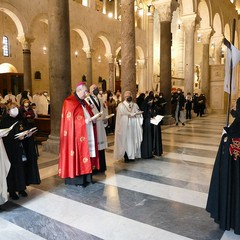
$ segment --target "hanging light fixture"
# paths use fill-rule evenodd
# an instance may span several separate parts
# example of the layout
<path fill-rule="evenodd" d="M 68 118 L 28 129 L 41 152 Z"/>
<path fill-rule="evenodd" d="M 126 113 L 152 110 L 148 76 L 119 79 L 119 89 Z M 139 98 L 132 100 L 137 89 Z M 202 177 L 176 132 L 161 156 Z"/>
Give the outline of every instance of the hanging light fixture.
<path fill-rule="evenodd" d="M 147 16 L 151 16 L 152 15 L 151 10 L 152 5 L 150 4 L 148 4 L 147 7 L 148 7 Z"/>

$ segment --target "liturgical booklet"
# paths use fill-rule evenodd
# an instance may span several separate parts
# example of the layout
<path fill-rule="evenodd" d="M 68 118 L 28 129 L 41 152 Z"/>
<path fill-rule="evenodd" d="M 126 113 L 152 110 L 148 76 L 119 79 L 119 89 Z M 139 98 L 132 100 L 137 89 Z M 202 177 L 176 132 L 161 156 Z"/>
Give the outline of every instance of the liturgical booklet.
<path fill-rule="evenodd" d="M 32 133 L 30 134 L 32 134 L 36 132 L 37 131 L 37 127 L 34 127 L 30 129 L 19 133 L 15 135 L 15 139 L 20 138 L 25 138 L 29 136 L 28 134 Z"/>
<path fill-rule="evenodd" d="M 153 118 L 151 118 L 150 122 L 155 125 L 158 125 L 159 123 L 160 121 L 161 123 L 161 119 L 162 120 L 164 116 L 160 115 L 158 115 Z"/>
<path fill-rule="evenodd" d="M 107 115 L 104 120 L 106 120 L 114 116 L 114 113 Z"/>
<path fill-rule="evenodd" d="M 96 114 L 92 117 L 90 118 L 91 120 L 92 121 L 100 117 L 103 113 L 103 111 L 100 112 Z"/>

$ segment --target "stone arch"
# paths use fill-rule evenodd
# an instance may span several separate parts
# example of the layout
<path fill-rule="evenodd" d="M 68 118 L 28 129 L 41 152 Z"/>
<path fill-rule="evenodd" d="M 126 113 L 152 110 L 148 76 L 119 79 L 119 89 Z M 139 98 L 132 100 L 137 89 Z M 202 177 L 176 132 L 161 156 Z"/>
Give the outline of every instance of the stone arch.
<path fill-rule="evenodd" d="M 201 19 L 200 24 L 200 28 L 202 29 L 206 29 L 210 27 L 211 23 L 211 19 L 210 14 L 209 7 L 206 2 L 207 1 L 201 1 L 198 6 L 198 13 Z"/>
<path fill-rule="evenodd" d="M 18 10 L 11 5 L 7 3 L 0 3 L 0 11 L 4 12 L 6 14 L 12 19 L 16 26 L 18 34 L 18 38 L 24 36 L 27 31 L 28 33 L 28 26 L 25 20 L 22 16 L 18 11 Z"/>
<path fill-rule="evenodd" d="M 90 39 L 86 33 L 80 28 L 78 27 L 74 27 L 72 30 L 78 33 L 82 40 L 83 44 L 83 49 L 82 47 L 83 51 L 87 52 L 85 51 L 90 51 Z"/>
<path fill-rule="evenodd" d="M 216 13 L 214 16 L 213 21 L 213 28 L 215 32 L 216 35 L 218 35 L 222 34 L 223 30 L 222 27 L 222 23 L 221 18 L 219 14 L 220 13 Z"/>
<path fill-rule="evenodd" d="M 231 33 L 229 24 L 227 23 L 224 28 L 224 34 L 225 38 L 229 40 L 230 42 L 231 37 Z"/>
<path fill-rule="evenodd" d="M 34 17 L 30 25 L 29 33 L 32 35 L 33 35 L 33 29 L 35 25 L 36 27 L 36 25 L 39 21 L 42 22 L 46 23 L 48 26 L 48 17 L 47 13 L 41 13 Z"/>
<path fill-rule="evenodd" d="M 137 54 L 139 58 L 140 59 L 144 59 L 144 55 L 145 57 L 143 50 L 140 46 L 136 46 Z"/>
<path fill-rule="evenodd" d="M 112 56 L 112 48 L 109 40 L 105 33 L 98 33 L 97 36 L 97 38 L 101 39 L 101 40 L 103 43 L 105 47 L 105 56 L 107 57 Z"/>
<path fill-rule="evenodd" d="M 182 7 L 182 14 L 185 15 L 191 14 L 195 12 L 196 12 L 197 6 L 197 0 L 191 0 L 193 1 L 186 0 L 182 0 L 180 4 Z"/>

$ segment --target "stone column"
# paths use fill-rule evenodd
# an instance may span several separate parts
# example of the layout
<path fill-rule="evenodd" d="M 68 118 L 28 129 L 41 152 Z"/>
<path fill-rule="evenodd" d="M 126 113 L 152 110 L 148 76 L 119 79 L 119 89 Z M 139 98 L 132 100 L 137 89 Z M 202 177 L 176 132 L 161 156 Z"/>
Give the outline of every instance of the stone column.
<path fill-rule="evenodd" d="M 70 95 L 71 89 L 71 69 L 70 46 L 70 37 L 69 14 L 69 0 L 52 0 L 48 1 L 48 5 L 49 13 L 48 11 L 49 25 L 49 71 L 50 85 L 51 107 L 51 133 L 47 142 L 43 146 L 43 150 L 59 154 L 59 138 L 61 115 L 61 108 L 63 102 L 66 97 Z"/>
<path fill-rule="evenodd" d="M 222 53 L 222 49 L 223 37 L 224 39 L 223 35 L 219 35 L 217 36 L 213 36 L 212 38 L 212 42 L 214 42 L 214 64 L 221 64 Z"/>
<path fill-rule="evenodd" d="M 24 36 L 20 36 L 22 37 L 18 37 L 19 42 L 22 44 L 23 52 L 23 64 L 24 82 L 24 88 L 25 90 L 28 89 L 32 92 L 32 78 L 31 61 L 31 43 L 32 43 L 34 39 L 32 38 L 28 38 Z"/>
<path fill-rule="evenodd" d="M 86 53 L 87 61 L 87 84 L 88 88 L 91 86 L 93 81 L 92 80 L 92 54 L 90 49 L 88 48 L 89 49 L 84 49 L 82 50 Z"/>
<path fill-rule="evenodd" d="M 114 0 L 114 18 L 117 19 L 118 19 L 118 0 Z"/>
<path fill-rule="evenodd" d="M 106 0 L 103 0 L 103 12 L 101 13 L 106 14 Z"/>
<path fill-rule="evenodd" d="M 184 92 L 185 94 L 189 92 L 193 95 L 194 87 L 194 34 L 195 24 L 196 14 L 191 14 L 193 15 L 188 15 L 181 17 L 184 29 L 185 35 L 185 61 L 184 80 Z"/>
<path fill-rule="evenodd" d="M 202 93 L 205 94 L 208 105 L 209 107 L 210 99 L 210 89 L 209 64 L 209 50 L 210 36 L 212 32 L 212 28 L 209 28 L 205 29 L 201 29 L 197 32 L 200 34 L 201 34 L 201 41 L 203 45 L 203 51 L 202 49 L 203 54 L 202 57 L 201 78 L 202 86 L 200 86 L 201 88 Z"/>
<path fill-rule="evenodd" d="M 173 120 L 171 116 L 171 90 L 172 86 L 171 77 L 171 29 L 172 11 L 171 6 L 172 2 L 171 0 L 165 1 L 167 0 L 162 0 L 154 2 L 153 1 L 154 7 L 158 10 L 159 14 L 160 28 L 161 32 L 160 33 L 160 91 L 164 93 L 165 98 L 167 102 L 166 109 L 166 115 L 164 119 L 164 124 L 168 124 L 172 123 Z"/>
<path fill-rule="evenodd" d="M 88 4 L 91 9 L 95 10 L 96 7 L 95 0 L 89 0 L 89 3 Z"/>
<path fill-rule="evenodd" d="M 139 81 L 138 86 L 138 92 L 141 93 L 145 93 L 147 88 L 148 83 L 147 79 L 144 78 L 144 73 L 145 63 L 145 59 L 141 59 L 137 61 L 139 72 L 138 77 Z"/>
<path fill-rule="evenodd" d="M 114 59 L 112 56 L 113 55 L 108 55 L 110 56 L 106 56 L 108 60 L 109 64 L 109 82 L 107 88 L 108 89 L 112 91 L 113 93 L 114 89 L 115 75 Z"/>
<path fill-rule="evenodd" d="M 136 96 L 136 71 L 135 60 L 136 62 L 135 55 L 135 29 L 134 6 L 134 1 L 132 0 L 122 0 L 121 3 L 122 4 L 121 11 L 122 15 L 121 20 L 122 27 L 121 28 L 121 84 L 122 88 L 121 90 L 124 95 L 125 90 L 130 90 L 133 95 L 134 100 Z"/>
<path fill-rule="evenodd" d="M 148 70 L 147 79 L 147 85 L 144 92 L 147 90 L 149 91 L 153 90 L 153 22 L 154 18 L 153 17 L 153 13 L 150 15 L 148 15 L 148 30 L 147 34 L 148 40 L 147 39 L 148 45 L 148 54 L 147 67 L 148 65 L 147 72 Z"/>

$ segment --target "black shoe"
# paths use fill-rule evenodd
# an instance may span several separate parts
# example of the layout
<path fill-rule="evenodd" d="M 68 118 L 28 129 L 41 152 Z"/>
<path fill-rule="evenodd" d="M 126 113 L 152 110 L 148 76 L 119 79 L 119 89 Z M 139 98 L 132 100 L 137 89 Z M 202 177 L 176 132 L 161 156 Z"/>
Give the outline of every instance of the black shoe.
<path fill-rule="evenodd" d="M 178 126 L 178 123 L 176 123 L 176 126 Z"/>
<path fill-rule="evenodd" d="M 19 191 L 19 196 L 26 197 L 29 195 L 23 190 L 21 191 Z"/>
<path fill-rule="evenodd" d="M 182 122 L 182 126 L 185 126 L 184 122 L 183 124 Z"/>
<path fill-rule="evenodd" d="M 9 194 L 11 199 L 16 200 L 20 199 L 19 198 L 19 196 L 14 192 L 12 192 Z"/>

